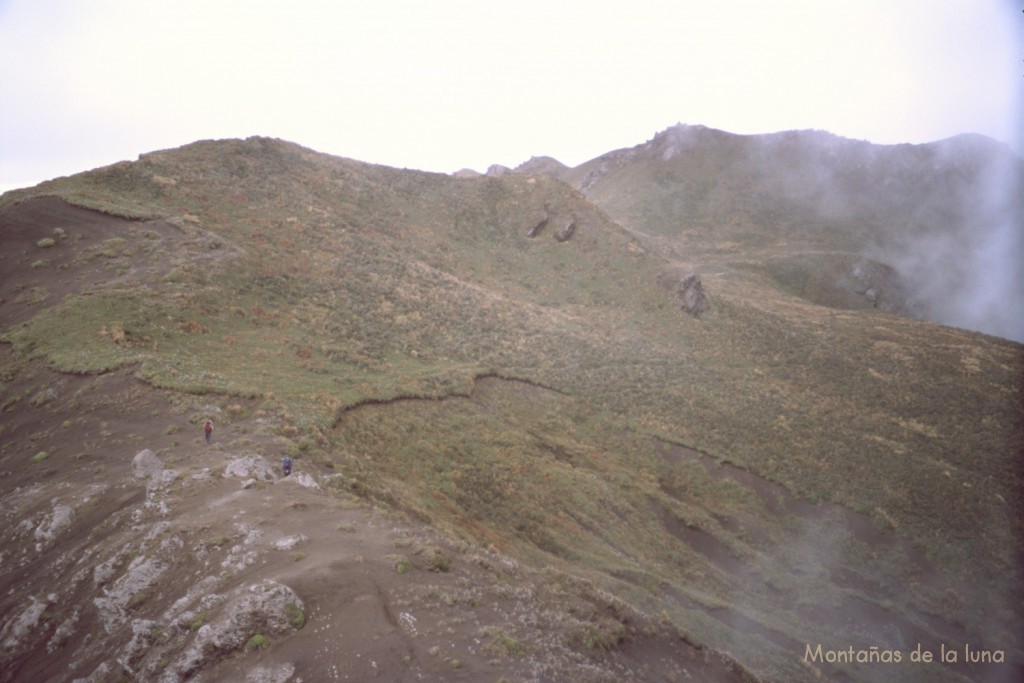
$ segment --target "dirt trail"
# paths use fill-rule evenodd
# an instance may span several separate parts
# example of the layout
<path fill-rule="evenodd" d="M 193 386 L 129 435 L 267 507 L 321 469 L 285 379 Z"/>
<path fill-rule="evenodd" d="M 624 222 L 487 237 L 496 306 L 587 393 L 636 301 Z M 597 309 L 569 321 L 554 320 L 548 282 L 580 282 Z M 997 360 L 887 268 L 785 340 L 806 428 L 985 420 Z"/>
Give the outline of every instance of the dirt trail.
<path fill-rule="evenodd" d="M 731 662 L 687 643 L 674 627 L 641 614 L 585 583 L 556 573 L 532 572 L 505 558 L 450 537 L 351 495 L 342 476 L 313 470 L 309 458 L 298 458 L 291 478 L 279 479 L 276 465 L 286 444 L 254 403 L 210 396 L 186 397 L 156 390 L 134 378 L 130 369 L 94 376 L 65 376 L 37 364 L 22 365 L 3 396 L 2 513 L 6 522 L 0 559 L 0 655 L 4 681 L 134 680 L 173 681 L 188 677 L 186 661 L 205 633 L 226 623 L 232 600 L 270 582 L 290 587 L 302 602 L 301 627 L 267 637 L 265 646 L 207 651 L 195 680 L 308 681 L 425 681 L 687 680 L 734 681 L 743 677 Z M 133 459 L 147 448 L 161 464 L 142 476 L 133 469 Z M 266 469 L 228 477 L 230 462 L 261 459 Z M 204 444 L 200 426 L 207 415 L 216 423 L 212 445 Z M 19 364 L 3 346 L 4 362 Z"/>

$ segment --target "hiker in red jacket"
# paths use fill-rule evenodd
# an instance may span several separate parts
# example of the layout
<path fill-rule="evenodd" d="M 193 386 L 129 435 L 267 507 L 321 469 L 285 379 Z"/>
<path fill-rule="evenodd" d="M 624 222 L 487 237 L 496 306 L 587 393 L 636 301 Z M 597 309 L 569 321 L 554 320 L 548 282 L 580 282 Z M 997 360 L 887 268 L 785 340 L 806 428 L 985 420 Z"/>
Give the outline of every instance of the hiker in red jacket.
<path fill-rule="evenodd" d="M 206 420 L 204 427 L 205 440 L 208 445 L 211 443 L 211 438 L 213 427 L 211 420 Z"/>

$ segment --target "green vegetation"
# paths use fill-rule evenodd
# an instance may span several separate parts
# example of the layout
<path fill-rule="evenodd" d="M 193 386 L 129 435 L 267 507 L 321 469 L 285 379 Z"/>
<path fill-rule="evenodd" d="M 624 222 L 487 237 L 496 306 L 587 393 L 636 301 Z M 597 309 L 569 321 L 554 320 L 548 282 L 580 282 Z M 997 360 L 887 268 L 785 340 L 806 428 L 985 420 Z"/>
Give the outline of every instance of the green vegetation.
<path fill-rule="evenodd" d="M 300 607 L 294 603 L 289 603 L 285 605 L 285 615 L 292 627 L 300 631 L 304 626 L 306 622 L 306 616 Z"/>
<path fill-rule="evenodd" d="M 465 179 L 358 164 L 267 139 L 200 143 L 3 196 L 0 210 L 34 193 L 59 195 L 74 203 L 130 218 L 163 217 L 179 231 L 173 255 L 136 282 L 52 300 L 0 334 L 16 359 L 37 358 L 63 372 L 100 373 L 126 366 L 151 385 L 240 406 L 249 399 L 310 469 L 333 474 L 325 489 L 345 501 L 355 495 L 398 508 L 477 544 L 553 570 L 550 591 L 572 592 L 571 576 L 584 576 L 602 591 L 664 615 L 701 643 L 728 650 L 770 679 L 791 680 L 807 675 L 783 642 L 860 643 L 865 634 L 822 614 L 865 601 L 918 626 L 927 618 L 981 632 L 992 619 L 1007 633 L 1022 633 L 1012 598 L 991 609 L 989 595 L 1012 597 L 1021 537 L 1014 522 L 1023 488 L 1017 455 L 1024 431 L 1019 380 L 1024 362 L 1019 344 L 863 309 L 822 272 L 850 265 L 840 223 L 791 249 L 807 219 L 770 202 L 717 210 L 731 190 L 705 180 L 712 158 L 689 179 L 693 213 L 672 223 L 681 202 L 657 163 L 633 167 L 634 191 L 594 188 L 603 212 L 558 180 L 518 175 Z M 667 261 L 682 252 L 698 266 L 713 308 L 698 320 L 683 314 L 657 280 Z M 575 643 L 593 653 L 615 647 L 629 630 L 611 602 L 576 616 Z M 78 255 L 99 262 L 138 259 L 160 237 L 140 226 Z M 545 217 L 576 220 L 573 238 L 559 243 L 549 231 L 526 237 Z M 447 572 L 451 558 L 436 547 L 410 551 L 419 568 Z M 483 634 L 495 656 L 520 655 L 524 644 L 497 630 Z M 642 244 L 603 213 L 649 228 Z M 761 213 L 775 211 L 777 232 L 766 242 Z M 412 558 L 390 556 L 399 575 L 413 568 Z M 736 638 L 744 624 L 757 624 L 761 636 Z M 231 539 L 214 534 L 202 545 L 220 548 Z M 1017 650 L 1022 644 L 1010 635 L 997 644 Z M 300 610 L 288 620 L 299 629 L 305 618 Z"/>
<path fill-rule="evenodd" d="M 269 641 L 267 637 L 261 634 L 255 634 L 247 641 L 244 647 L 245 651 L 247 652 L 266 649 L 269 645 Z"/>
<path fill-rule="evenodd" d="M 486 647 L 494 654 L 503 657 L 520 655 L 524 652 L 522 644 L 518 642 L 516 638 L 501 630 L 493 627 L 486 627 L 480 631 L 479 635 L 486 640 Z"/>
<path fill-rule="evenodd" d="M 396 572 L 400 575 L 407 573 L 412 567 L 411 561 L 406 557 L 402 555 L 394 555 L 389 557 L 393 562 L 393 566 Z"/>

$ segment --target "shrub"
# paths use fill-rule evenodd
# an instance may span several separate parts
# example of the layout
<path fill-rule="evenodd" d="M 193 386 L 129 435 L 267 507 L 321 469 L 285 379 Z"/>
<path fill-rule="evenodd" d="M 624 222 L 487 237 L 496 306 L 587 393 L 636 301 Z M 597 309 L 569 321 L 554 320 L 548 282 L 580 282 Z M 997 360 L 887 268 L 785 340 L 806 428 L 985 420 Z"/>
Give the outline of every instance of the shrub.
<path fill-rule="evenodd" d="M 448 572 L 450 568 L 450 561 L 447 555 L 439 550 L 435 550 L 429 561 L 429 567 L 431 571 Z"/>
<path fill-rule="evenodd" d="M 269 644 L 267 637 L 261 634 L 256 634 L 249 639 L 245 645 L 245 651 L 261 650 L 266 648 Z"/>
<path fill-rule="evenodd" d="M 491 639 L 487 646 L 490 651 L 499 656 L 510 656 L 523 654 L 524 650 L 522 645 L 512 636 L 503 631 L 491 628 L 485 628 L 480 635 L 489 635 Z"/>
<path fill-rule="evenodd" d="M 49 456 L 48 452 L 44 451 L 40 451 L 31 458 L 32 463 L 40 463 L 46 460 Z"/>
<path fill-rule="evenodd" d="M 301 630 L 305 624 L 306 618 L 301 608 L 294 603 L 287 603 L 284 609 L 286 617 L 291 625 L 297 630 Z"/>
<path fill-rule="evenodd" d="M 47 237 L 41 239 L 37 241 L 37 247 L 42 248 L 49 248 L 55 246 L 56 242 L 53 238 Z"/>

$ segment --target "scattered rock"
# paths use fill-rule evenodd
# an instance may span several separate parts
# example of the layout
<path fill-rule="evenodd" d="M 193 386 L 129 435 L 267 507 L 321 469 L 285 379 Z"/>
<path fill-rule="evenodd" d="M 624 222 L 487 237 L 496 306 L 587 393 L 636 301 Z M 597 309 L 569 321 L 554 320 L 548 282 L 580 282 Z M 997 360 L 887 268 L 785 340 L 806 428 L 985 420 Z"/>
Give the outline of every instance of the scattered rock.
<path fill-rule="evenodd" d="M 74 510 L 69 506 L 57 504 L 49 515 L 45 516 L 35 530 L 34 535 L 37 542 L 37 550 L 41 550 L 42 546 L 51 542 L 61 533 L 69 527 L 75 516 Z"/>
<path fill-rule="evenodd" d="M 163 470 L 163 463 L 157 455 L 151 450 L 147 448 L 136 454 L 133 460 L 133 473 L 136 479 L 147 479 L 159 473 Z"/>
<path fill-rule="evenodd" d="M 132 561 L 125 574 L 108 589 L 103 590 L 105 595 L 94 599 L 104 630 L 109 634 L 114 632 L 126 619 L 125 611 L 128 605 L 144 599 L 145 591 L 151 587 L 168 568 L 167 564 L 157 559 L 139 556 Z"/>
<path fill-rule="evenodd" d="M 105 561 L 95 566 L 93 572 L 93 579 L 96 586 L 101 586 L 109 581 L 116 574 L 118 569 L 128 556 L 129 549 L 126 546 L 117 553 Z"/>
<path fill-rule="evenodd" d="M 710 309 L 710 305 L 704 293 L 700 277 L 690 267 L 680 264 L 675 264 L 664 269 L 659 277 L 662 284 L 673 293 L 681 310 L 695 317 Z"/>
<path fill-rule="evenodd" d="M 576 228 L 576 224 L 575 219 L 569 218 L 563 227 L 556 231 L 555 235 L 555 239 L 560 242 L 565 242 L 571 238 Z"/>
<path fill-rule="evenodd" d="M 241 545 L 235 545 L 230 550 L 227 556 L 221 563 L 221 567 L 229 572 L 237 573 L 255 564 L 258 558 L 258 553 L 253 550 L 247 550 Z"/>
<path fill-rule="evenodd" d="M 546 211 L 543 216 L 527 233 L 527 237 L 534 238 L 538 236 L 546 226 L 549 222 L 549 218 Z"/>
<path fill-rule="evenodd" d="M 299 534 L 282 538 L 274 542 L 274 547 L 278 550 L 290 550 L 299 545 L 308 542 L 309 538 L 304 534 Z"/>
<path fill-rule="evenodd" d="M 130 669 L 143 656 L 156 640 L 155 633 L 158 626 L 157 622 L 147 619 L 134 619 L 131 624 L 132 638 L 125 647 L 118 661 L 123 666 Z"/>
<path fill-rule="evenodd" d="M 258 543 L 262 540 L 263 532 L 257 528 L 246 524 L 236 523 L 234 526 L 235 532 L 244 537 L 243 540 L 243 544 L 248 545 L 253 545 Z"/>
<path fill-rule="evenodd" d="M 254 634 L 261 634 L 267 637 L 282 635 L 295 630 L 289 615 L 293 610 L 304 610 L 304 603 L 290 587 L 272 580 L 266 580 L 260 583 L 236 590 L 223 607 L 221 613 L 215 620 L 200 627 L 192 643 L 173 666 L 175 672 L 186 677 L 207 663 L 228 653 L 241 649 Z"/>
<path fill-rule="evenodd" d="M 320 487 L 312 476 L 304 471 L 300 473 L 295 473 L 278 481 L 279 485 L 281 483 L 290 482 L 303 487 L 315 490 L 320 490 Z"/>
<path fill-rule="evenodd" d="M 24 638 L 34 631 L 49 604 L 48 600 L 42 600 L 30 595 L 28 606 L 16 617 L 7 622 L 0 634 L 0 641 L 5 649 L 11 650 L 20 646 Z"/>
<path fill-rule="evenodd" d="M 897 271 L 887 264 L 865 258 L 854 266 L 852 274 L 857 283 L 854 288 L 855 293 L 859 294 L 869 301 L 874 308 L 886 312 L 905 315 L 914 313 L 908 303 L 909 298 L 907 285 Z"/>
<path fill-rule="evenodd" d="M 174 623 L 186 629 L 195 617 L 195 613 L 188 610 L 189 606 L 201 598 L 206 599 L 214 596 L 224 599 L 213 592 L 219 581 L 216 576 L 207 576 L 192 585 L 184 596 L 180 598 L 161 616 L 166 623 Z M 208 608 L 200 606 L 202 610 Z"/>
<path fill-rule="evenodd" d="M 291 663 L 286 663 L 275 666 L 259 666 L 247 673 L 246 678 L 246 683 L 285 683 L 293 677 L 295 672 L 295 666 Z"/>
<path fill-rule="evenodd" d="M 277 478 L 272 465 L 262 456 L 254 455 L 249 455 L 232 459 L 226 466 L 224 472 L 224 477 L 236 477 L 244 480 L 250 479 L 267 482 L 275 482 Z"/>
<path fill-rule="evenodd" d="M 76 608 L 70 616 L 58 625 L 48 643 L 47 644 L 47 652 L 52 653 L 62 646 L 75 631 L 80 615 L 80 611 Z"/>

